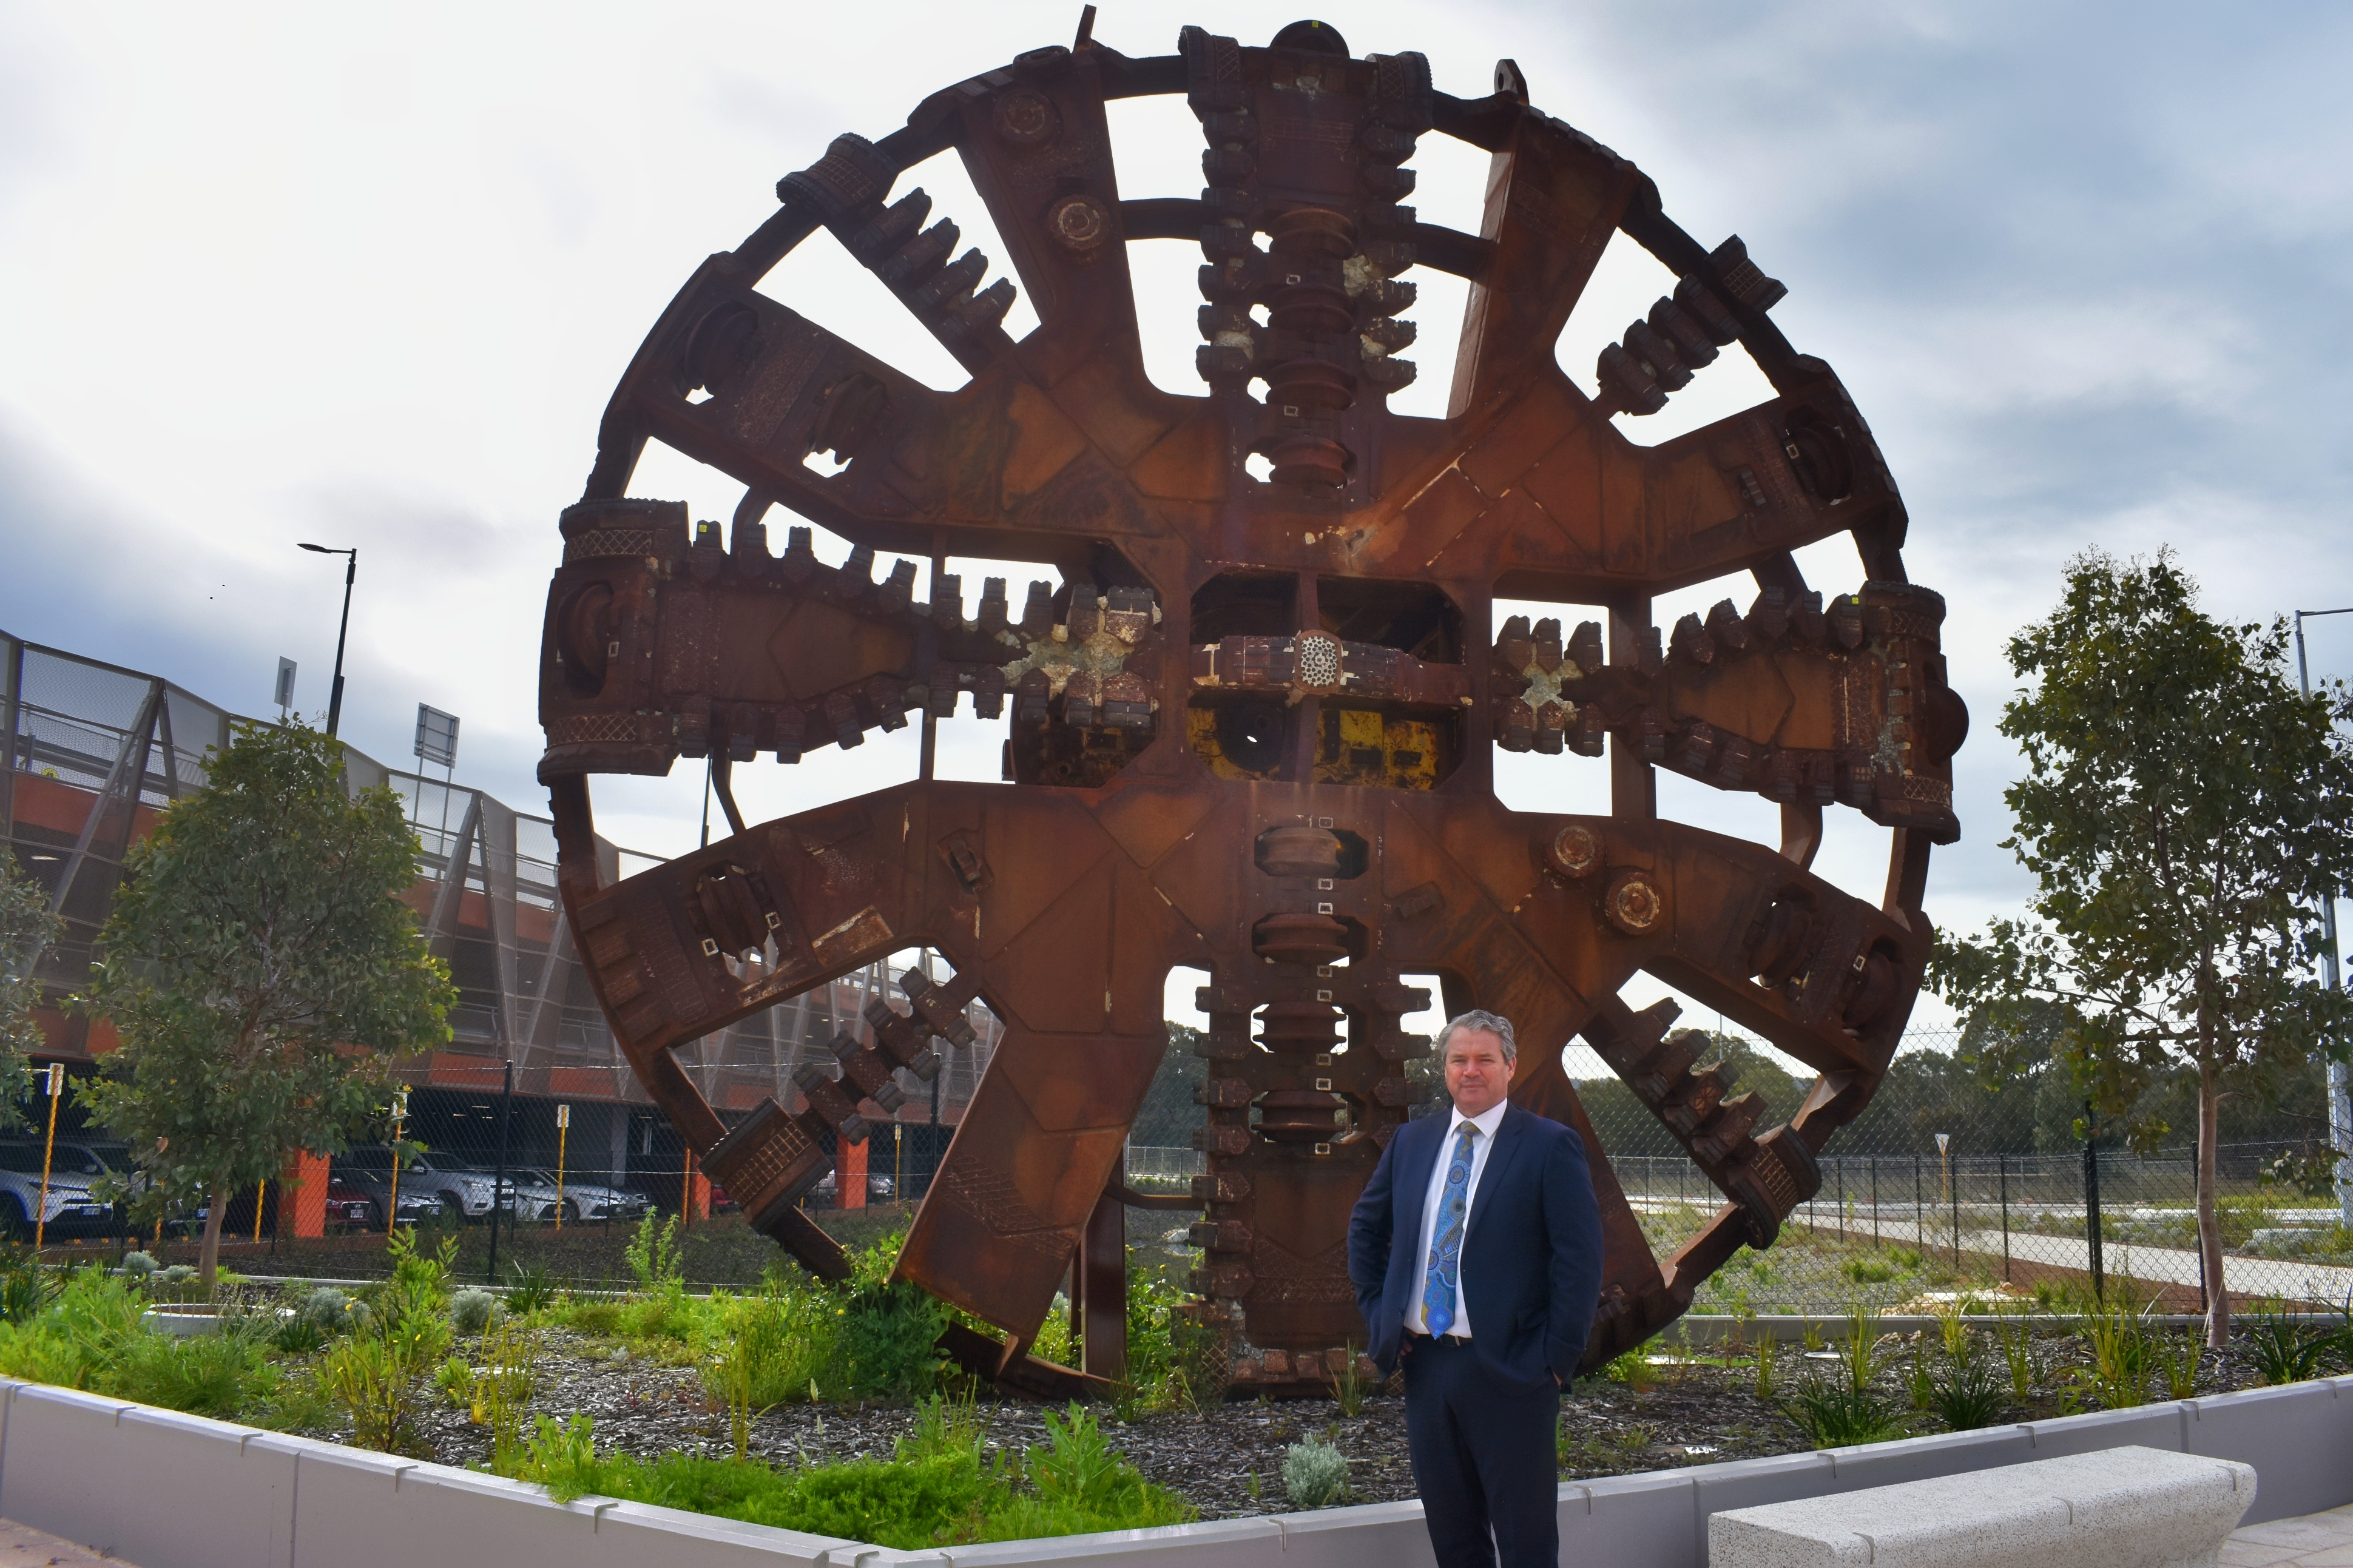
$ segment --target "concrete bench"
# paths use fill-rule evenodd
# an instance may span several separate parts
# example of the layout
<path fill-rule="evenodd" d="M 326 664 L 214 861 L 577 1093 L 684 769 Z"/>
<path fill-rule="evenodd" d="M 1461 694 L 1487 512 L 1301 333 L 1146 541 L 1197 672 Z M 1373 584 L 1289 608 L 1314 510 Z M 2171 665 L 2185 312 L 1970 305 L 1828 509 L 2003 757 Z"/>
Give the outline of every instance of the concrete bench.
<path fill-rule="evenodd" d="M 2256 1472 L 2247 1464 L 2146 1447 L 2127 1447 L 1948 1477 L 1715 1513 L 1708 1521 L 1709 1568 L 2207 1568 L 2255 1497 Z"/>

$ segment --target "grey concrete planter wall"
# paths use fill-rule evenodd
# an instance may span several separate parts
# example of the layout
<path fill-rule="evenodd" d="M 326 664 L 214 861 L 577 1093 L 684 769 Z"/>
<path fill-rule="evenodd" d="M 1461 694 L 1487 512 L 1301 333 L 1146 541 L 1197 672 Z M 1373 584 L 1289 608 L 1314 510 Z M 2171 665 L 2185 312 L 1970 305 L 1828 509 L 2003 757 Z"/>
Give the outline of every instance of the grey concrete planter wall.
<path fill-rule="evenodd" d="M 536 1487 L 36 1384 L 0 1382 L 0 1515 L 117 1554 L 143 1568 L 402 1568 L 480 1562 L 508 1568 L 1108 1568 L 1114 1562 L 1168 1568 L 1430 1568 L 1419 1503 L 1392 1503 L 1127 1532 L 907 1552 L 661 1509 L 588 1499 L 557 1505 Z M 1704 1568 L 1707 1516 L 1717 1511 L 2135 1444 L 2241 1460 L 2257 1468 L 2260 1489 L 2249 1524 L 2353 1502 L 2353 1379 L 2339 1379 L 1972 1432 L 1562 1485 L 1563 1561 L 1635 1568 Z"/>

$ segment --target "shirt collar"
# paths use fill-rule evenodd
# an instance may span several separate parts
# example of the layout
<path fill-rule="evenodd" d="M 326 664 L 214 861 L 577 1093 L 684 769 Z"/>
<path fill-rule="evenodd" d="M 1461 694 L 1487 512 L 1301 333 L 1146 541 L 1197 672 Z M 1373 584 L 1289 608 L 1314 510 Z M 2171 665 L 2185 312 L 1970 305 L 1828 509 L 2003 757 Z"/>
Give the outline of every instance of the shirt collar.
<path fill-rule="evenodd" d="M 1482 1138 L 1487 1144 L 1492 1144 L 1501 1121 L 1510 1104 L 1507 1099 L 1499 1101 L 1477 1117 L 1466 1118 L 1456 1112 L 1452 1112 L 1448 1135 L 1450 1139 L 1460 1137 L 1461 1128 L 1467 1122 L 1478 1127 Z"/>

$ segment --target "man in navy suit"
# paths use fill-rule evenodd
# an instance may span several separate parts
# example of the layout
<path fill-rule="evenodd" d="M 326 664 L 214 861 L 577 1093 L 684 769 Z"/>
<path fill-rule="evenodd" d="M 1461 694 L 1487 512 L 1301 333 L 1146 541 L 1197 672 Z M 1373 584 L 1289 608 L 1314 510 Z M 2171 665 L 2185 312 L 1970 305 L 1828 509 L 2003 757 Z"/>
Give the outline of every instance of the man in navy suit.
<path fill-rule="evenodd" d="M 1349 1270 L 1369 1332 L 1369 1353 L 1385 1375 L 1404 1363 L 1409 1453 L 1439 1568 L 1493 1568 L 1500 1550 L 1503 1568 L 1556 1568 L 1556 1442 L 1560 1392 L 1577 1370 L 1597 1306 L 1604 1245 L 1585 1150 L 1574 1131 L 1511 1104 L 1505 1098 L 1517 1058 L 1510 1022 L 1475 1010 L 1451 1019 L 1438 1038 L 1452 1113 L 1408 1122 L 1391 1140 L 1351 1216 Z"/>

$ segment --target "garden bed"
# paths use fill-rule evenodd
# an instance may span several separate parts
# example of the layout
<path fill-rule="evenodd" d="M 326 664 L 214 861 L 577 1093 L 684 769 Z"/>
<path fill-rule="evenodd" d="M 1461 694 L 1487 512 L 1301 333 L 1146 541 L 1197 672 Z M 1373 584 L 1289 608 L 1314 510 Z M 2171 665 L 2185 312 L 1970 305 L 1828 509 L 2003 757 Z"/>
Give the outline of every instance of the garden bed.
<path fill-rule="evenodd" d="M 299 1283 L 228 1285 L 219 1334 L 176 1340 L 141 1327 L 141 1314 L 189 1283 L 83 1269 L 1 1289 L 0 1373 L 535 1481 L 893 1544 L 1121 1528 L 1414 1496 L 1397 1390 L 1344 1390 L 1348 1397 L 1226 1402 L 1195 1357 L 1165 1268 L 1141 1260 L 1131 1278 L 1132 1386 L 1083 1417 L 1003 1398 L 948 1368 L 934 1350 L 945 1310 L 888 1276 L 895 1249 L 887 1239 L 857 1253 L 854 1279 L 832 1288 L 777 1270 L 748 1293 L 689 1294 L 677 1237 L 649 1225 L 633 1239 L 626 1291 L 566 1295 L 535 1276 L 499 1301 L 449 1277 L 458 1252 L 395 1247 L 395 1278 L 353 1296 Z M 2037 1328 L 2021 1300 L 1989 1316 L 1950 1317 L 1911 1335 L 1887 1334 L 1869 1317 L 1831 1344 L 1687 1347 L 1674 1333 L 1579 1382 L 1565 1401 L 1558 1455 L 1563 1480 L 1704 1464 L 2225 1392 L 2343 1369 L 2353 1348 L 2348 1326 L 2251 1318 L 2226 1352 L 2200 1352 L 2193 1336 L 2095 1306 L 2077 1332 Z M 1068 1322 L 1058 1311 L 1037 1347 L 1051 1360 L 1069 1357 Z M 888 1500 L 927 1489 L 936 1506 L 913 1524 Z M 1285 1461 L 1340 1483 L 1302 1488 Z"/>

